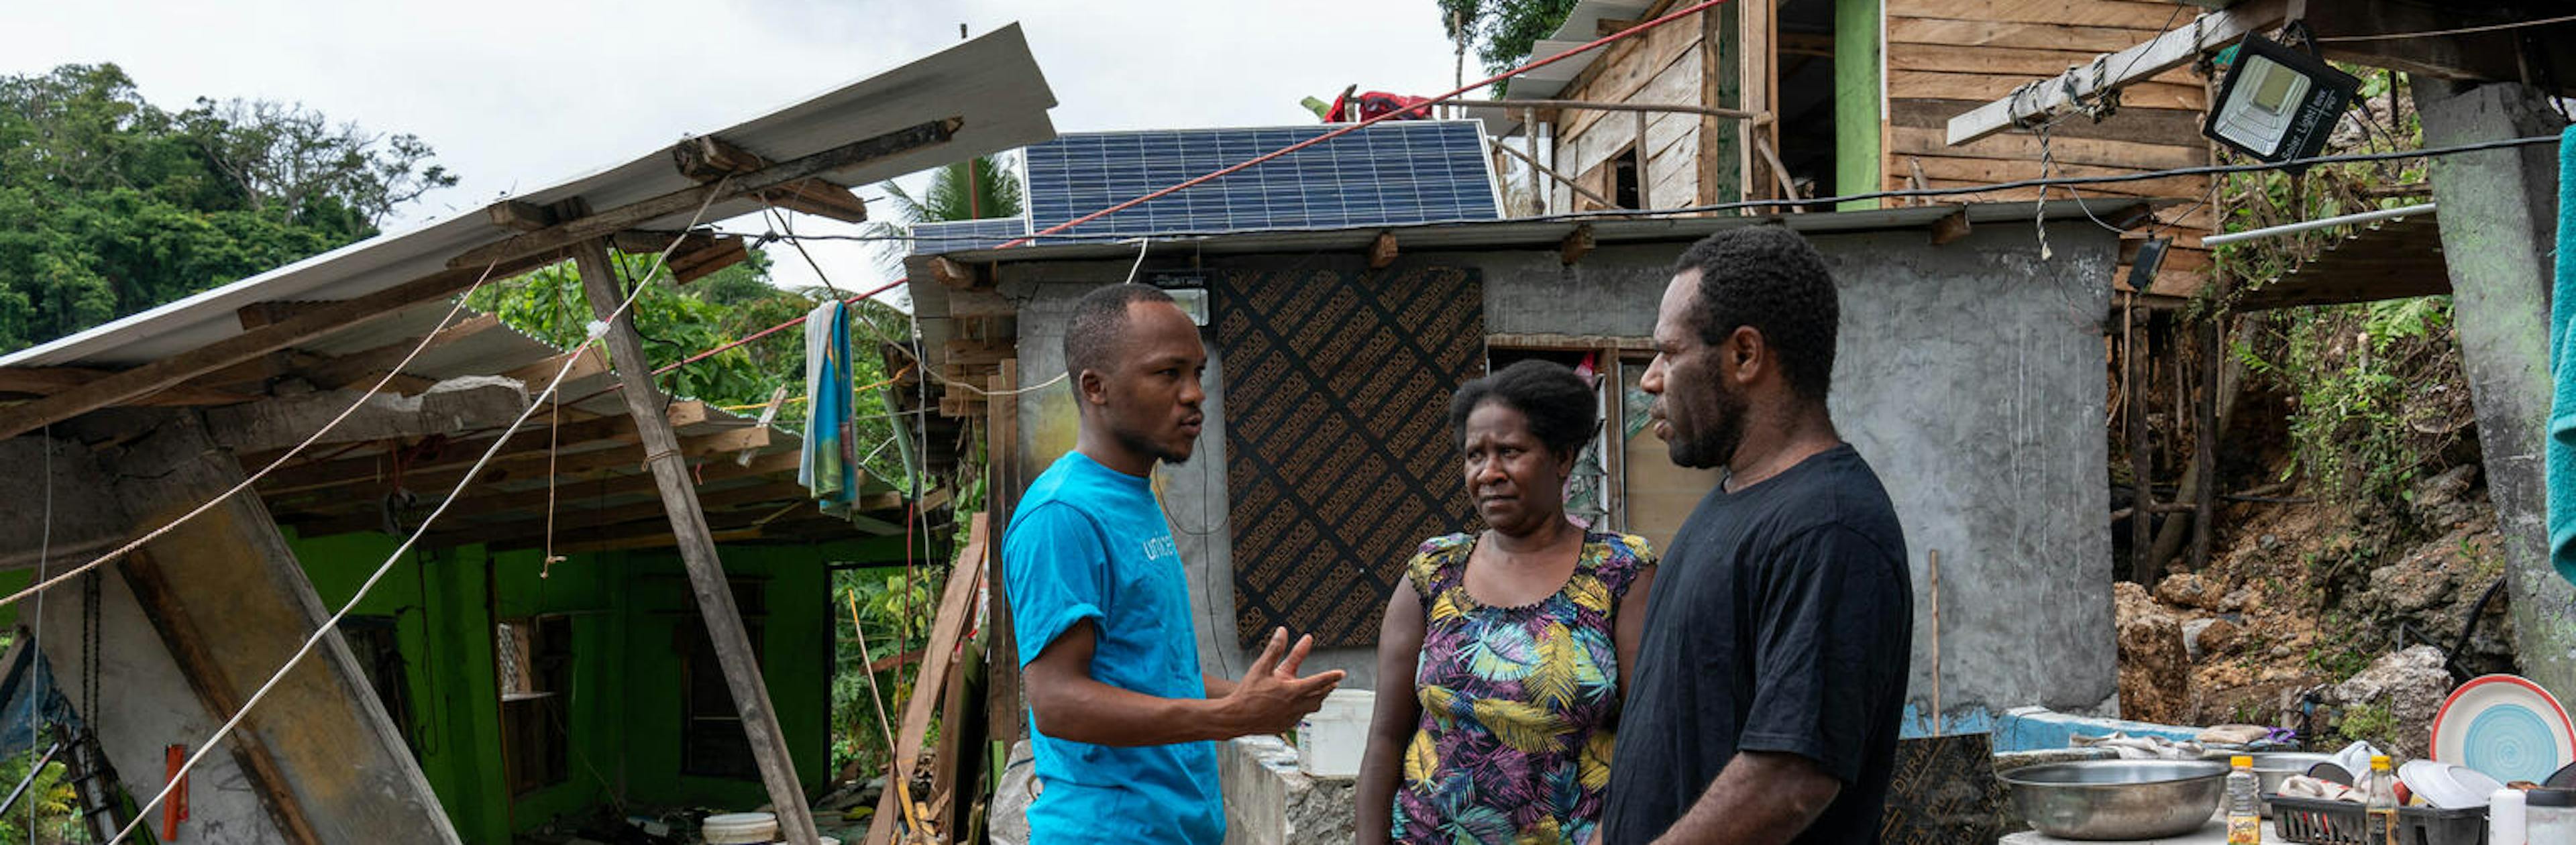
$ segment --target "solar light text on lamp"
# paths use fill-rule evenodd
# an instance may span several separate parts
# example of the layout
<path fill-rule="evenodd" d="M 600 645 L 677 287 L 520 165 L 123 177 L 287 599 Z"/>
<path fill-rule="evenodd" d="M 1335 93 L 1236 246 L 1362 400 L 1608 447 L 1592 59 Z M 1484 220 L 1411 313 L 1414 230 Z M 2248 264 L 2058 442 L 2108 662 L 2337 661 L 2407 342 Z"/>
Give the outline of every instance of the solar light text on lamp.
<path fill-rule="evenodd" d="M 2205 135 L 2261 160 L 2273 162 L 2317 156 L 2361 85 L 2360 80 L 2333 67 L 2319 58 L 2249 33 L 2238 46 L 2235 63 L 2203 128 Z"/>

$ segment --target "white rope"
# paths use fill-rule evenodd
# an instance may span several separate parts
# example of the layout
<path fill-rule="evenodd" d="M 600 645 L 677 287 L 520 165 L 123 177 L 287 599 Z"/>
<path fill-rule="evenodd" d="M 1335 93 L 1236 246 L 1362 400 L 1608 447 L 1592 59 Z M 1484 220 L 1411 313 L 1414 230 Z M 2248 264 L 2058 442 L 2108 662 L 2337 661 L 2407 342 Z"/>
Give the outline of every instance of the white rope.
<path fill-rule="evenodd" d="M 107 845 L 121 844 L 182 781 L 185 774 L 222 743 L 255 708 L 355 608 L 458 499 L 531 416 L 555 394 L 582 357 L 568 354 L 549 383 L 492 443 L 441 502 L 359 587 L 345 604 L 303 641 L 302 645 L 207 739 L 169 777 L 169 781 L 154 797 L 137 808 L 135 817 Z M 638 301 L 671 253 L 724 188 L 721 180 L 679 235 L 656 258 L 655 264 L 636 283 L 623 302 L 604 319 L 592 323 L 590 334 L 574 350 L 600 342 L 609 327 Z"/>
<path fill-rule="evenodd" d="M 465 301 L 486 281 L 497 266 L 497 260 L 485 268 L 482 275 L 459 296 L 445 317 L 399 362 L 388 369 L 385 375 L 346 408 L 303 441 L 236 485 L 157 529 L 93 560 L 51 578 L 45 579 L 5 598 L 0 598 L 1 609 L 118 558 L 162 536 L 247 489 L 312 445 L 351 416 L 388 385 L 424 351 L 430 346 L 464 308 Z"/>

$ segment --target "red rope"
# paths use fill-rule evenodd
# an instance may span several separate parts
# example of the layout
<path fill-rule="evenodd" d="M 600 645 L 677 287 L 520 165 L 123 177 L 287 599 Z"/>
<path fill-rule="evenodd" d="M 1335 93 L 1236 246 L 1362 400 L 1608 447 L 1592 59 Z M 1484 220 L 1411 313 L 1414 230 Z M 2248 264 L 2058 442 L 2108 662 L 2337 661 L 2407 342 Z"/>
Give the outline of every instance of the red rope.
<path fill-rule="evenodd" d="M 1407 107 L 1366 119 L 1286 147 L 1085 215 L 1000 245 L 998 249 L 1026 245 L 1034 238 L 1055 233 L 1254 166 L 1384 121 L 1425 110 L 1434 105 L 1497 82 L 1633 36 L 1671 21 L 1724 4 L 1730 0 L 1704 0 L 1693 5 L 1543 59 L 1537 60 Z"/>
<path fill-rule="evenodd" d="M 1405 108 L 1366 119 L 1219 170 L 1128 200 L 1000 245 L 1001 249 L 1024 245 L 1037 237 L 1052 234 L 1233 173 L 1235 173 L 1384 121 L 1417 112 L 1503 80 L 1627 39 L 1669 22 L 1725 4 L 1731 0 L 1706 0 L 1540 60 L 1536 60 Z M 728 351 L 807 321 L 803 315 L 774 326 L 654 370 L 657 376 Z M 846 299 L 852 305 L 903 284 L 908 280 L 898 279 L 874 290 Z M 578 403 L 622 388 L 622 383 L 573 401 Z"/>

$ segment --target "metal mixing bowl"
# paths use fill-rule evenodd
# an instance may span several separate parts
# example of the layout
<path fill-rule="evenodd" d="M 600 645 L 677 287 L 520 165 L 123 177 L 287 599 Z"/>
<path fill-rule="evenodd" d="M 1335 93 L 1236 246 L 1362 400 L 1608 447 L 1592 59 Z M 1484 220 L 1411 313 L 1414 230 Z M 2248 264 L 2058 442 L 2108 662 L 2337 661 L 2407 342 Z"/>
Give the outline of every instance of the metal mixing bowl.
<path fill-rule="evenodd" d="M 2035 829 L 2053 837 L 2087 840 L 2137 840 L 2176 836 L 2197 830 L 2211 821 L 2223 796 L 2227 764 L 2203 761 L 2108 760 L 2038 765 L 2001 773 L 1999 778 L 2009 786 L 2016 809 Z"/>

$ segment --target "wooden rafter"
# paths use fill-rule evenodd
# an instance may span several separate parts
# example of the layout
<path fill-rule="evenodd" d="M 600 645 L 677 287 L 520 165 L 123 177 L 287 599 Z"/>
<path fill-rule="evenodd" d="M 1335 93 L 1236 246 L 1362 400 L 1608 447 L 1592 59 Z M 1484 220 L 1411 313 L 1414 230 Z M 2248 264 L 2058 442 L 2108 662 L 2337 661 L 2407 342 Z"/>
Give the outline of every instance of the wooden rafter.
<path fill-rule="evenodd" d="M 751 173 L 650 198 L 467 251 L 449 262 L 451 267 L 476 266 L 497 259 L 554 252 L 667 217 L 684 214 L 713 203 L 759 195 L 798 180 L 945 143 L 964 122 L 960 117 L 929 122 L 848 144 Z"/>
<path fill-rule="evenodd" d="M 487 275 L 485 262 L 448 270 L 359 297 L 330 303 L 192 350 L 102 377 L 39 399 L 0 409 L 0 439 L 10 438 L 103 407 L 133 402 L 205 374 L 330 334 L 386 318 L 411 305 L 456 294 Z M 488 275 L 495 279 L 515 274 L 552 260 L 551 256 L 538 257 L 532 252 L 492 266 Z"/>

